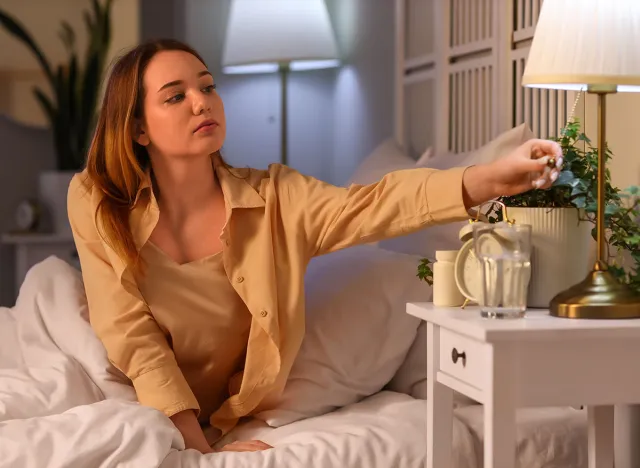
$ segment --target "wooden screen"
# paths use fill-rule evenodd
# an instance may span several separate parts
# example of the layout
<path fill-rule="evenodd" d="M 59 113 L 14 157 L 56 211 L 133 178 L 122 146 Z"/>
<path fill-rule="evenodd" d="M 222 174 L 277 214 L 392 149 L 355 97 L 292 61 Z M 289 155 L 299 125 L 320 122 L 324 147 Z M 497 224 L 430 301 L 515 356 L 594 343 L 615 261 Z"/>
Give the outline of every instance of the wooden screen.
<path fill-rule="evenodd" d="M 520 85 L 539 13 L 543 0 L 396 0 L 396 140 L 415 158 L 431 146 L 438 152 L 467 152 L 482 146 L 501 132 L 525 122 L 538 137 L 544 138 L 555 135 L 566 122 L 568 110 L 573 103 L 574 93 L 525 88 Z"/>

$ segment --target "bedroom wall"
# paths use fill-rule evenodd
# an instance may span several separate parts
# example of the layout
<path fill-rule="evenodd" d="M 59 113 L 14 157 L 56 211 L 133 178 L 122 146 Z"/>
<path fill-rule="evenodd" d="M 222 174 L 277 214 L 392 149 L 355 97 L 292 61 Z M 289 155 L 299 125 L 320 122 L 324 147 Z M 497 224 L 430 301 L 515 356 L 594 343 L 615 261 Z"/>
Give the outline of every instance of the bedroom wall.
<path fill-rule="evenodd" d="M 379 142 L 392 135 L 393 115 L 393 43 L 394 37 L 393 2 L 372 2 L 365 0 L 326 0 L 344 63 L 340 69 L 293 73 L 289 83 L 289 147 L 290 165 L 298 170 L 332 183 L 344 183 L 358 164 Z M 186 40 L 201 53 L 216 77 L 219 91 L 225 104 L 228 120 L 228 133 L 224 153 L 231 164 L 264 167 L 280 158 L 280 88 L 278 74 L 223 76 L 220 66 L 230 0 L 203 2 L 199 0 L 142 0 L 141 29 L 143 38 L 167 35 Z"/>
<path fill-rule="evenodd" d="M 640 185 L 640 151 L 638 147 L 638 142 L 635 137 L 640 129 L 640 93 L 620 93 L 607 97 L 607 119 L 606 124 L 607 140 L 614 156 L 607 165 L 611 171 L 611 176 L 613 184 L 623 189 L 631 185 Z M 586 132 L 595 147 L 597 143 L 597 96 L 587 96 L 585 111 L 579 116 L 585 125 Z"/>

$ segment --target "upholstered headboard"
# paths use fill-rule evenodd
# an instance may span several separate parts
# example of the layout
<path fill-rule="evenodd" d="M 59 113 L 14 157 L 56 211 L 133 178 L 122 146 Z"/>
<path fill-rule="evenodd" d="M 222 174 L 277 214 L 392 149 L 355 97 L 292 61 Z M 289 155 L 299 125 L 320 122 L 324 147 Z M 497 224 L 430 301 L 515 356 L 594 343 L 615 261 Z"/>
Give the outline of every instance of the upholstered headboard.
<path fill-rule="evenodd" d="M 568 112 L 575 98 L 575 93 L 525 88 L 520 84 L 542 0 L 396 0 L 396 48 L 395 135 L 397 141 L 414 159 L 430 146 L 439 152 L 466 152 L 481 146 L 502 132 L 525 122 L 537 136 L 543 138 L 556 134 L 566 121 Z"/>

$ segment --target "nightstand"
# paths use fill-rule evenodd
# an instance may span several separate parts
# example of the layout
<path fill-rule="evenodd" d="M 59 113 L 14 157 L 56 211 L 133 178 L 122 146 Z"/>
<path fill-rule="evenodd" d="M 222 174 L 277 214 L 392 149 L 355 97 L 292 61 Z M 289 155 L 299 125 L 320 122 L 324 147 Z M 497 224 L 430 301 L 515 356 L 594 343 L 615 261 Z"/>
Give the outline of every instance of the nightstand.
<path fill-rule="evenodd" d="M 584 406 L 588 412 L 589 468 L 613 468 L 614 448 L 614 405 L 640 404 L 640 373 L 637 369 L 640 358 L 640 320 L 578 320 L 551 317 L 547 311 L 529 311 L 524 319 L 502 320 L 482 319 L 477 306 L 464 309 L 437 307 L 430 303 L 408 303 L 406 312 L 428 322 L 428 468 L 447 468 L 451 466 L 452 407 L 453 391 L 461 392 L 484 405 L 484 468 L 511 468 L 515 466 L 515 408 L 529 406 Z"/>
<path fill-rule="evenodd" d="M 79 269 L 79 261 L 73 238 L 67 235 L 63 235 L 36 233 L 29 234 L 3 234 L 0 240 L 4 244 L 14 246 L 16 259 L 15 264 L 15 278 L 16 296 L 29 269 L 36 264 L 44 260 L 49 256 L 54 255 Z"/>

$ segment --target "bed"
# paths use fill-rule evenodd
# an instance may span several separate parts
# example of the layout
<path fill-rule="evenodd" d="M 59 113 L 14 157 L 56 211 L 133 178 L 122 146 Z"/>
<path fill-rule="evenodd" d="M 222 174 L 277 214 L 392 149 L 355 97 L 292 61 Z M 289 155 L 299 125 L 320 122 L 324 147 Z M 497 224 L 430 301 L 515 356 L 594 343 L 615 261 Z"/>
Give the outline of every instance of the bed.
<path fill-rule="evenodd" d="M 108 467 L 259 468 L 424 468 L 426 460 L 426 327 L 405 313 L 406 301 L 430 301 L 431 289 L 414 277 L 420 257 L 433 256 L 434 250 L 458 248 L 456 223 L 372 245 L 356 247 L 314 259 L 306 276 L 307 332 L 284 393 L 276 408 L 240 424 L 216 446 L 235 440 L 262 439 L 275 449 L 254 453 L 218 453 L 206 455 L 185 448 L 181 437 L 168 418 L 157 411 L 137 404 L 131 384 L 107 361 L 106 352 L 90 328 L 80 272 L 59 259 L 52 257 L 29 270 L 14 308 L 0 308 L 0 468 L 104 468 Z M 528 91 L 518 87 L 540 2 L 536 0 L 396 0 L 396 133 L 367 156 L 348 183 L 368 183 L 392 170 L 428 166 L 440 169 L 497 158 L 530 136 L 551 136 L 563 123 L 574 96 L 552 91 Z M 587 466 L 586 412 L 568 407 L 527 409 L 518 411 L 517 466 L 524 468 L 581 468 Z M 482 458 L 482 406 L 458 396 L 455 406 L 453 468 L 480 468 Z"/>
<path fill-rule="evenodd" d="M 16 306 L 0 310 L 0 468 L 93 468 L 130 466 L 143 467 L 227 468 L 260 467 L 421 468 L 425 466 L 426 434 L 426 334 L 418 321 L 404 313 L 404 301 L 428 299 L 430 289 L 414 279 L 417 258 L 368 245 L 349 249 L 313 260 L 308 272 L 308 332 L 278 409 L 243 422 L 219 443 L 258 438 L 276 448 L 256 453 L 217 453 L 206 455 L 184 448 L 182 438 L 168 418 L 158 411 L 137 404 L 132 386 L 107 360 L 105 350 L 90 328 L 80 271 L 53 256 L 31 268 L 22 286 Z M 551 408 L 534 413 L 519 412 L 518 467 L 586 467 L 586 422 L 584 413 L 571 408 Z M 453 433 L 454 468 L 477 468 L 482 456 L 482 412 L 480 406 L 458 399 Z"/>

